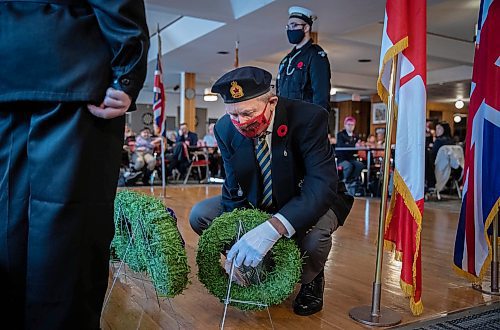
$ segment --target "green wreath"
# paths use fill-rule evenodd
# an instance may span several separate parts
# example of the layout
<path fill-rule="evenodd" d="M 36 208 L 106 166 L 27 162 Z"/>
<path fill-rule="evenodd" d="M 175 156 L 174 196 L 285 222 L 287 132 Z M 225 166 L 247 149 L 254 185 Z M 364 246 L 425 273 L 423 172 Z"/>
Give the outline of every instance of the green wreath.
<path fill-rule="evenodd" d="M 176 220 L 169 214 L 161 201 L 151 196 L 127 190 L 123 190 L 117 193 L 115 201 L 115 235 L 111 244 L 111 250 L 119 259 L 124 261 L 133 270 L 137 272 L 146 272 L 150 277 L 160 297 L 172 297 L 182 292 L 187 287 L 190 269 L 187 263 L 187 258 L 182 239 L 177 229 Z"/>
<path fill-rule="evenodd" d="M 229 277 L 221 265 L 221 252 L 233 243 L 236 238 L 239 226 L 239 219 L 243 222 L 246 230 L 252 229 L 269 219 L 269 215 L 258 210 L 251 209 L 247 210 L 236 210 L 223 214 L 214 220 L 211 226 L 202 233 L 198 245 L 198 250 L 196 259 L 199 270 L 198 277 L 201 283 L 215 296 L 224 302 L 226 298 Z M 294 241 L 283 237 L 273 247 L 270 252 L 270 257 L 274 263 L 274 268 L 268 272 L 262 282 L 245 287 L 237 285 L 231 286 L 231 298 L 236 300 L 258 302 L 270 305 L 280 304 L 293 292 L 294 288 L 300 277 L 301 273 L 302 262 L 300 251 Z M 258 310 L 266 306 L 231 302 L 231 305 L 243 310 Z"/>

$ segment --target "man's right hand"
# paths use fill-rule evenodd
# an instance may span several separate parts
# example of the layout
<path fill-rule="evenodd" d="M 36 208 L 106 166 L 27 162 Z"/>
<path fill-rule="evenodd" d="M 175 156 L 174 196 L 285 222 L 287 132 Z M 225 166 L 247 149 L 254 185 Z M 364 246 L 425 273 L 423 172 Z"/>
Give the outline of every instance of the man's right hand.
<path fill-rule="evenodd" d="M 114 89 L 110 87 L 107 89 L 105 98 L 101 105 L 97 106 L 90 104 L 87 105 L 88 110 L 95 116 L 100 118 L 107 119 L 112 119 L 124 115 L 129 108 L 132 101 L 131 97 L 124 92 L 119 90 Z"/>

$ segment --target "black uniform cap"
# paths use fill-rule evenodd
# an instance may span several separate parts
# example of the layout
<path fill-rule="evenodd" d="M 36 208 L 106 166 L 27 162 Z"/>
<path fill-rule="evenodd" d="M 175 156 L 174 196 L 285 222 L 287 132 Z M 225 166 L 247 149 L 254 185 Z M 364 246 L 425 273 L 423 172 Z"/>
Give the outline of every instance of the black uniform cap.
<path fill-rule="evenodd" d="M 252 99 L 262 95 L 270 91 L 272 75 L 267 71 L 260 68 L 249 66 L 239 68 L 235 69 L 225 74 L 214 83 L 211 90 L 214 93 L 220 94 L 226 104 L 240 102 Z"/>

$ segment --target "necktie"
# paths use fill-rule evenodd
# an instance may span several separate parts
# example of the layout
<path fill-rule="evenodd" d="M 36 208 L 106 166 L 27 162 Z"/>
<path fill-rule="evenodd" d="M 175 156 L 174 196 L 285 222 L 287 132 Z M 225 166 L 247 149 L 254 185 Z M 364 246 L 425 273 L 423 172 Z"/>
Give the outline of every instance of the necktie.
<path fill-rule="evenodd" d="M 271 163 L 271 157 L 270 150 L 267 144 L 265 136 L 257 138 L 256 149 L 256 155 L 261 171 L 263 186 L 263 197 L 261 203 L 261 208 L 268 209 L 272 204 L 272 186 Z"/>

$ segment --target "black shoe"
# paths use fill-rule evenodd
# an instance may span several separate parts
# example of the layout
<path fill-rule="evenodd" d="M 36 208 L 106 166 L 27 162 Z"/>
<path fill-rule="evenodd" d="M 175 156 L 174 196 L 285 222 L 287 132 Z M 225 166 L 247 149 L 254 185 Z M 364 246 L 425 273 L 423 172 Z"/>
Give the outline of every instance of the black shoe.
<path fill-rule="evenodd" d="M 322 310 L 323 304 L 323 295 L 325 280 L 323 270 L 313 281 L 307 284 L 302 284 L 300 291 L 295 299 L 293 303 L 293 307 L 295 314 L 302 316 L 306 316 L 311 315 L 318 312 Z"/>

